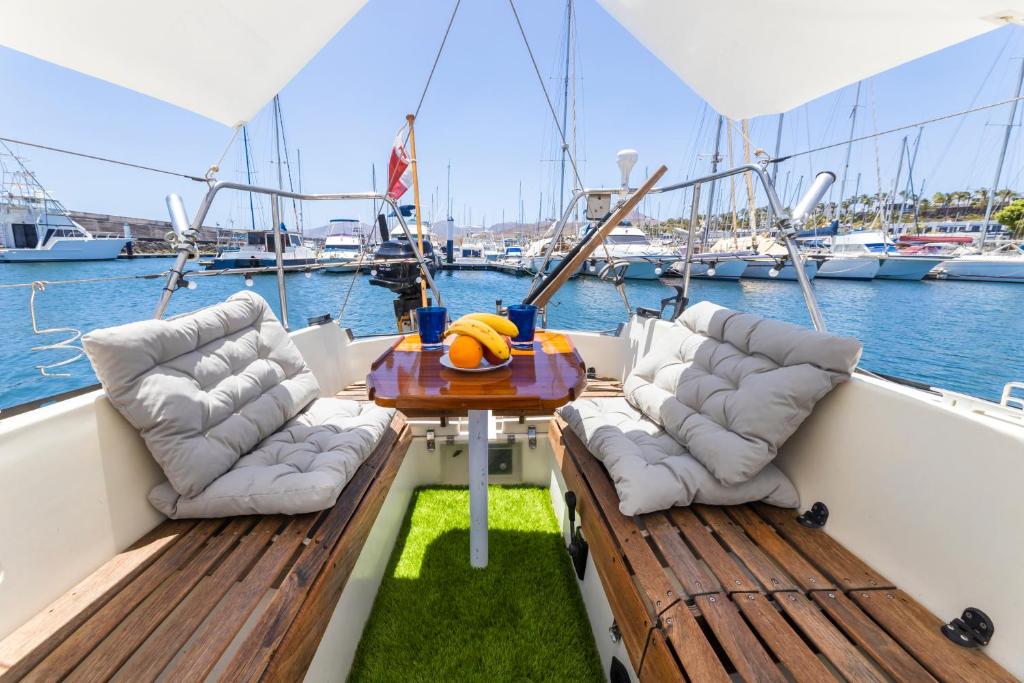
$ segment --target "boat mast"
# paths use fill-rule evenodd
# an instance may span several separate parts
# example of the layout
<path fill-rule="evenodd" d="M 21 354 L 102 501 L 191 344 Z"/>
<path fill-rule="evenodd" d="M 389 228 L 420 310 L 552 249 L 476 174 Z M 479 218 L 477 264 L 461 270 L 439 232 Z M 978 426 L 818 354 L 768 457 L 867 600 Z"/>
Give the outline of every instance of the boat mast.
<path fill-rule="evenodd" d="M 777 160 L 780 155 L 783 128 L 784 112 L 778 115 L 776 140 L 774 156 Z M 778 170 L 778 163 L 774 163 L 772 168 L 771 179 L 773 187 L 776 183 Z"/>
<path fill-rule="evenodd" d="M 888 224 L 890 235 L 892 232 L 891 209 L 900 181 L 902 173 L 902 169 L 907 149 L 907 136 L 903 136 L 899 160 L 896 177 L 893 184 L 891 193 L 885 206 L 883 208 L 884 210 L 883 231 Z"/>
<path fill-rule="evenodd" d="M 246 174 L 247 184 L 252 185 L 252 178 L 250 156 L 249 143 L 247 133 L 247 125 L 242 125 L 244 155 L 246 167 Z M 251 229 L 255 230 L 254 202 L 252 192 L 249 192 L 249 199 L 251 223 Z"/>
<path fill-rule="evenodd" d="M 572 52 L 571 47 L 573 7 L 573 0 L 567 0 L 566 40 L 565 45 L 566 55 L 565 62 L 562 119 L 561 128 L 563 135 L 567 125 L 569 88 L 570 62 Z M 561 155 L 559 197 L 559 217 L 564 213 L 564 184 L 567 149 L 567 144 L 563 141 Z"/>
<path fill-rule="evenodd" d="M 279 123 L 279 98 L 276 94 L 273 99 L 274 128 L 275 134 L 276 162 L 277 169 L 278 189 L 283 191 L 283 181 L 281 163 L 280 128 Z M 273 200 L 277 206 L 277 213 L 281 220 L 283 225 L 283 214 L 281 214 L 281 204 L 279 196 L 275 196 Z"/>
<path fill-rule="evenodd" d="M 839 190 L 838 213 L 838 217 L 841 221 L 843 214 L 843 210 L 842 206 L 845 195 L 852 148 L 852 144 L 855 131 L 857 109 L 859 108 L 859 99 L 862 82 L 858 80 L 855 97 L 855 102 L 851 110 L 850 118 L 851 120 L 850 131 L 845 156 L 842 180 Z"/>
<path fill-rule="evenodd" d="M 897 220 L 901 225 L 905 209 L 906 200 L 914 194 L 915 185 L 913 175 L 913 171 L 920 143 L 923 130 L 923 126 L 918 129 L 913 151 L 909 152 L 908 164 L 908 177 L 906 185 L 903 192 L 904 196 L 901 200 L 900 209 Z M 914 218 L 915 224 L 915 231 L 918 227 L 917 212 L 917 202 L 915 198 L 914 202 L 915 208 Z"/>
<path fill-rule="evenodd" d="M 984 219 L 981 228 L 979 244 L 979 252 L 983 250 L 987 235 L 988 224 L 992 214 L 994 198 L 998 190 L 998 185 L 1000 180 L 1006 153 L 1019 101 L 1024 83 L 1024 59 L 1022 59 L 1015 94 L 1005 128 L 1003 140 L 993 182 L 989 192 Z"/>
<path fill-rule="evenodd" d="M 752 174 L 748 172 L 744 174 L 747 193 L 748 217 L 748 221 L 751 231 L 752 237 L 756 236 L 757 230 L 755 194 Z M 741 132 L 743 139 L 743 146 L 744 164 L 751 164 L 751 154 L 749 134 L 750 132 L 748 119 L 741 119 Z"/>
<path fill-rule="evenodd" d="M 708 249 L 708 236 L 711 228 L 714 206 L 715 193 L 717 182 L 713 180 L 710 184 L 708 200 L 707 218 L 702 238 L 703 251 Z M 719 115 L 717 124 L 714 150 L 711 161 L 711 173 L 714 174 L 718 171 L 718 165 L 721 160 L 720 153 L 721 136 L 722 132 L 724 117 Z"/>

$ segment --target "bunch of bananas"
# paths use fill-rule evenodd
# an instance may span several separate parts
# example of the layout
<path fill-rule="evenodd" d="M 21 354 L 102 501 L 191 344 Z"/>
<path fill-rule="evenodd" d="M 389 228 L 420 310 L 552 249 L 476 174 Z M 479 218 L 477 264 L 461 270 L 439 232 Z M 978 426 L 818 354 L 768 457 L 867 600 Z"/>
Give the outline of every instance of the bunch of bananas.
<path fill-rule="evenodd" d="M 457 335 L 449 348 L 449 358 L 456 367 L 470 369 L 478 367 L 483 359 L 492 365 L 506 361 L 511 355 L 510 338 L 518 334 L 518 328 L 506 318 L 492 313 L 472 313 L 462 317 L 450 325 L 444 333 L 445 337 Z"/>

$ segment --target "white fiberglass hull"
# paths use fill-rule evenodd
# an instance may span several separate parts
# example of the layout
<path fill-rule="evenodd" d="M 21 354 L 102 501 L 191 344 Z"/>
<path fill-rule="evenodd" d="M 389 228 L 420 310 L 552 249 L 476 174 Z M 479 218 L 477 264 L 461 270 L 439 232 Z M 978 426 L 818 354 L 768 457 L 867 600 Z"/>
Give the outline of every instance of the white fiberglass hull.
<path fill-rule="evenodd" d="M 728 259 L 720 261 L 702 260 L 691 263 L 691 277 L 703 279 L 726 280 L 737 280 L 742 277 L 747 267 L 747 262 L 740 259 Z M 684 264 L 681 260 L 671 267 L 678 277 L 683 274 Z"/>
<path fill-rule="evenodd" d="M 626 279 L 643 280 L 654 280 L 662 277 L 665 273 L 678 258 L 675 254 L 669 257 L 649 257 L 613 258 L 615 262 L 629 261 L 625 274 Z M 588 262 L 584 271 L 587 275 L 599 276 L 608 262 L 607 259 L 597 259 L 596 262 Z"/>
<path fill-rule="evenodd" d="M 944 261 L 944 259 L 919 256 L 888 256 L 880 260 L 881 265 L 876 278 L 880 279 L 903 280 L 915 281 L 921 280 L 934 268 Z"/>
<path fill-rule="evenodd" d="M 777 276 L 773 277 L 769 273 L 776 265 L 775 259 L 771 258 L 755 258 L 744 259 L 747 265 L 742 277 L 751 279 L 797 281 L 796 269 L 789 263 L 785 264 L 778 272 Z M 804 261 L 804 269 L 809 279 L 813 280 L 817 276 L 818 267 L 815 261 L 808 259 Z"/>
<path fill-rule="evenodd" d="M 817 277 L 823 278 L 861 280 L 872 280 L 880 270 L 879 258 L 870 256 L 855 256 L 851 257 L 831 256 L 815 262 L 818 264 L 817 271 Z"/>
<path fill-rule="evenodd" d="M 936 269 L 936 276 L 941 279 L 997 282 L 1024 283 L 1024 256 L 965 256 L 948 260 Z"/>
<path fill-rule="evenodd" d="M 18 248 L 6 249 L 0 249 L 0 262 L 44 262 L 109 260 L 117 258 L 124 246 L 130 240 L 119 238 L 100 238 L 98 239 L 61 239 L 56 241 L 51 248 L 37 249 Z"/>

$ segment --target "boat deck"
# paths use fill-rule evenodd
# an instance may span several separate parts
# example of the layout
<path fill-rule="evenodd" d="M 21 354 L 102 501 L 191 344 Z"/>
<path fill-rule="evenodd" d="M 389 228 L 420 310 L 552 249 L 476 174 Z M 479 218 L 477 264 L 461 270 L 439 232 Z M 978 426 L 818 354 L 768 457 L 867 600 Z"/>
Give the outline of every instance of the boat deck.
<path fill-rule="evenodd" d="M 104 565 L 0 643 L 0 681 L 99 680 L 147 681 L 160 680 L 301 680 L 314 655 L 349 576 L 411 441 L 411 431 L 399 415 L 376 449 L 359 468 L 333 507 L 318 513 L 290 516 L 249 516 L 224 519 L 166 521 Z"/>
<path fill-rule="evenodd" d="M 586 540 L 632 664 L 642 681 L 727 681 L 732 674 L 751 681 L 895 680 L 906 681 L 1017 680 L 981 651 L 955 645 L 941 631 L 944 622 L 820 529 L 811 529 L 796 522 L 796 511 L 757 504 L 722 507 L 698 505 L 634 517 L 621 515 L 614 486 L 603 466 L 560 419 L 551 422 L 550 439 L 569 490 L 574 490 Z M 599 388 L 604 395 L 614 395 L 614 384 Z"/>

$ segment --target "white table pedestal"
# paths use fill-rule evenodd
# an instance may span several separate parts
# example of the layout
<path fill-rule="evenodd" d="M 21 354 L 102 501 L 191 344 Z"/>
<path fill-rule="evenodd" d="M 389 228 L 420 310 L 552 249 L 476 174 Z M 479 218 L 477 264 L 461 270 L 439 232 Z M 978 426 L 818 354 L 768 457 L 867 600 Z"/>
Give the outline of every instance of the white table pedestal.
<path fill-rule="evenodd" d="M 470 502 L 470 565 L 475 568 L 485 568 L 488 563 L 488 472 L 489 468 L 488 447 L 488 439 L 490 416 L 490 410 L 469 410 L 468 415 L 468 430 L 469 434 L 468 455 L 468 474 Z"/>

